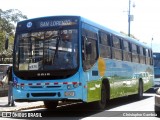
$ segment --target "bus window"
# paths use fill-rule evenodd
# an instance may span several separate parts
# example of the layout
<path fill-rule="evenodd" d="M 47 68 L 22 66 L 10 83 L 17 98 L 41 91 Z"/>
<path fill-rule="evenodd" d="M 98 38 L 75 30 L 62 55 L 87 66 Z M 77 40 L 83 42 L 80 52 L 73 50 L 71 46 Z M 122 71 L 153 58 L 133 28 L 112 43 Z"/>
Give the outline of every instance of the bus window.
<path fill-rule="evenodd" d="M 160 77 L 160 53 L 153 53 L 154 65 L 154 77 L 159 79 Z"/>
<path fill-rule="evenodd" d="M 84 70 L 87 70 L 91 68 L 95 63 L 98 57 L 97 44 L 97 34 L 91 31 L 83 29 L 83 32 L 85 36 L 82 36 L 82 42 L 83 40 L 82 45 L 83 43 L 82 47 L 83 51 L 82 49 L 83 59 L 83 66 Z"/>
<path fill-rule="evenodd" d="M 99 46 L 100 52 L 100 56 L 104 58 L 110 58 L 111 56 L 110 43 L 110 34 L 106 33 L 100 32 L 100 39 L 99 44 L 100 42 Z"/>
<path fill-rule="evenodd" d="M 146 51 L 146 57 L 149 57 L 149 53 L 147 48 Z"/>
<path fill-rule="evenodd" d="M 146 49 L 146 64 L 150 64 L 150 60 L 149 49 Z"/>
<path fill-rule="evenodd" d="M 122 54 L 120 42 L 120 38 L 118 38 L 118 37 L 113 35 L 112 38 L 113 42 L 112 53 L 112 58 L 115 59 L 122 60 Z"/>
<path fill-rule="evenodd" d="M 135 44 L 132 44 L 132 53 L 137 54 L 137 48 Z"/>
<path fill-rule="evenodd" d="M 153 65 L 153 59 L 152 56 L 153 58 L 152 51 L 152 50 L 149 50 L 150 56 L 150 65 Z"/>
<path fill-rule="evenodd" d="M 143 47 L 139 47 L 139 51 L 140 63 L 145 64 L 145 58 L 144 54 Z"/>
<path fill-rule="evenodd" d="M 123 49 L 123 60 L 126 61 L 131 61 L 131 54 L 129 46 L 129 42 L 125 40 L 124 39 L 122 43 Z"/>
<path fill-rule="evenodd" d="M 29 70 L 35 70 L 33 71 L 40 70 L 51 70 L 70 69 L 75 69 L 77 66 L 77 48 L 77 30 L 75 29 L 67 29 L 63 30 L 59 30 L 45 31 L 38 32 L 24 33 L 20 34 L 17 38 L 17 40 L 19 43 L 17 48 L 16 55 L 17 53 L 19 54 L 17 58 L 16 59 L 16 66 L 15 64 L 16 69 L 20 71 Z"/>
<path fill-rule="evenodd" d="M 137 57 L 138 61 L 136 62 L 140 63 L 140 58 L 139 57 L 140 51 L 140 47 L 137 45 L 136 44 L 137 50 Z"/>
<path fill-rule="evenodd" d="M 132 45 L 132 62 L 134 62 L 138 63 L 139 62 L 138 53 L 137 45 L 133 44 Z"/>
<path fill-rule="evenodd" d="M 107 33 L 100 32 L 100 44 L 102 44 L 108 46 L 109 46 L 109 43 L 110 35 Z"/>

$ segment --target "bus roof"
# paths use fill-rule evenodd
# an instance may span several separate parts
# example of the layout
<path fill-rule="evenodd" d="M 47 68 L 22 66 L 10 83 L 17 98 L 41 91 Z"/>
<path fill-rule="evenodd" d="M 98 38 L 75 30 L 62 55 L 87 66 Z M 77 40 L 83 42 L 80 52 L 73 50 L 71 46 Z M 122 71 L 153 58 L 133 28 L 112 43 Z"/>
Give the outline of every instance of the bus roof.
<path fill-rule="evenodd" d="M 25 22 L 25 23 L 31 21 L 42 20 L 40 19 L 44 20 L 51 19 L 54 17 L 55 18 L 70 18 L 70 17 L 74 18 L 79 19 L 83 22 L 93 26 L 97 28 L 107 32 L 113 34 L 122 38 L 126 40 L 136 44 L 137 45 L 139 45 L 148 49 L 151 49 L 151 47 L 144 43 L 139 41 L 139 40 L 129 37 L 128 36 L 123 34 L 110 29 L 94 22 L 83 17 L 79 16 L 70 16 L 72 15 L 65 16 L 67 15 L 63 16 L 62 15 L 60 16 L 50 16 L 35 18 L 22 21 L 18 22 L 17 27 L 19 23 L 20 24 L 21 24 Z"/>
<path fill-rule="evenodd" d="M 120 37 L 128 41 L 132 41 L 131 42 L 136 44 L 137 45 L 143 46 L 144 47 L 148 49 L 151 49 L 151 47 L 146 44 L 142 42 L 137 39 L 135 39 L 121 33 L 115 31 L 111 29 L 96 23 L 85 18 L 81 17 L 81 21 L 82 21 L 89 24 L 102 30 L 115 35 Z"/>

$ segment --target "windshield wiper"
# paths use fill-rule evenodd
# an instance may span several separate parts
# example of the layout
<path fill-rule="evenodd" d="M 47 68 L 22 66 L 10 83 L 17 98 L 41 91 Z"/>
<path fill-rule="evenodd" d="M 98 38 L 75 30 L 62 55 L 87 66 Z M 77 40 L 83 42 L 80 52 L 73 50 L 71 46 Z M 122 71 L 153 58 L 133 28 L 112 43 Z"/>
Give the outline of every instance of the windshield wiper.
<path fill-rule="evenodd" d="M 58 58 L 58 53 L 59 43 L 61 39 L 61 29 L 60 31 L 59 29 L 58 34 L 56 42 L 56 48 L 53 59 L 53 62 L 54 64 L 55 58 Z"/>

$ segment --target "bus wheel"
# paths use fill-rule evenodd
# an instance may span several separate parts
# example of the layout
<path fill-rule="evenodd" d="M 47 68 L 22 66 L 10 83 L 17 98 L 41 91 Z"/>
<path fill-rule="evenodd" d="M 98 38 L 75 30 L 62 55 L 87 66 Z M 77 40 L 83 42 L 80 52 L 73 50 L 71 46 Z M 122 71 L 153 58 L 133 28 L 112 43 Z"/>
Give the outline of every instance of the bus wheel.
<path fill-rule="evenodd" d="M 95 105 L 96 108 L 101 110 L 105 109 L 107 101 L 107 93 L 105 84 L 102 84 L 101 93 L 101 100 L 96 102 Z"/>
<path fill-rule="evenodd" d="M 143 97 L 143 83 L 141 79 L 139 82 L 138 92 L 137 97 L 138 99 L 142 99 Z"/>
<path fill-rule="evenodd" d="M 44 106 L 48 109 L 50 110 L 54 110 L 58 105 L 58 101 L 42 101 L 44 102 Z"/>

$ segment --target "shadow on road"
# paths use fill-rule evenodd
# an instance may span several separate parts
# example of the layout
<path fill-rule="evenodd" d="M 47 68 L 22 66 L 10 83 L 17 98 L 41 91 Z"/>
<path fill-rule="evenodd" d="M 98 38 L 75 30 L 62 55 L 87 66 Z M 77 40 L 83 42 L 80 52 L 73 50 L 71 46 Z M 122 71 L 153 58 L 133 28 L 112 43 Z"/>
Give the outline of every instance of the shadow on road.
<path fill-rule="evenodd" d="M 99 110 L 95 110 L 95 108 L 91 105 L 93 104 L 79 103 L 70 105 L 70 104 L 57 107 L 57 109 L 55 110 L 50 111 L 46 109 L 34 110 L 24 111 L 27 112 L 41 113 L 43 117 L 47 117 L 48 120 L 48 117 L 53 117 L 57 119 L 57 118 L 62 119 L 64 119 L 65 116 L 65 119 L 80 119 L 84 117 L 87 117 L 92 116 L 96 117 L 96 115 L 103 113 L 105 111 L 107 112 L 104 114 L 109 113 L 107 114 L 108 116 L 110 111 L 107 111 L 113 108 L 117 108 L 116 107 L 132 103 L 138 101 L 134 96 L 129 96 L 127 97 L 123 97 L 111 100 L 109 102 L 105 110 L 101 111 Z M 154 96 L 150 96 L 146 95 L 148 96 L 144 96 L 142 100 L 144 100 L 148 98 L 153 97 Z"/>
<path fill-rule="evenodd" d="M 106 109 L 102 111 L 98 110 L 96 110 L 92 105 L 94 104 L 78 103 L 70 104 L 59 106 L 58 106 L 56 110 L 54 110 L 50 111 L 44 108 L 42 109 L 36 109 L 32 110 L 32 109 L 27 111 L 23 111 L 23 112 L 34 113 L 41 113 L 42 117 L 42 118 L 47 117 L 47 119 L 51 118 L 52 119 L 70 119 L 68 120 L 77 119 L 81 119 L 85 117 L 91 117 L 89 116 L 98 117 L 97 115 L 103 115 L 108 116 L 107 117 L 112 115 L 109 115 L 115 112 L 120 112 L 115 114 L 122 114 L 122 111 L 109 111 L 112 109 L 121 106 L 129 104 L 140 101 L 136 99 L 135 100 L 135 96 L 130 96 L 126 97 L 123 97 L 114 99 L 109 101 L 109 103 L 107 105 Z M 149 99 L 147 98 L 153 97 L 154 93 L 155 93 L 155 89 L 153 88 L 144 93 L 146 94 L 145 95 L 142 100 Z"/>
<path fill-rule="evenodd" d="M 158 88 L 159 87 L 153 87 L 149 89 L 144 93 L 156 93 L 156 92 Z"/>

